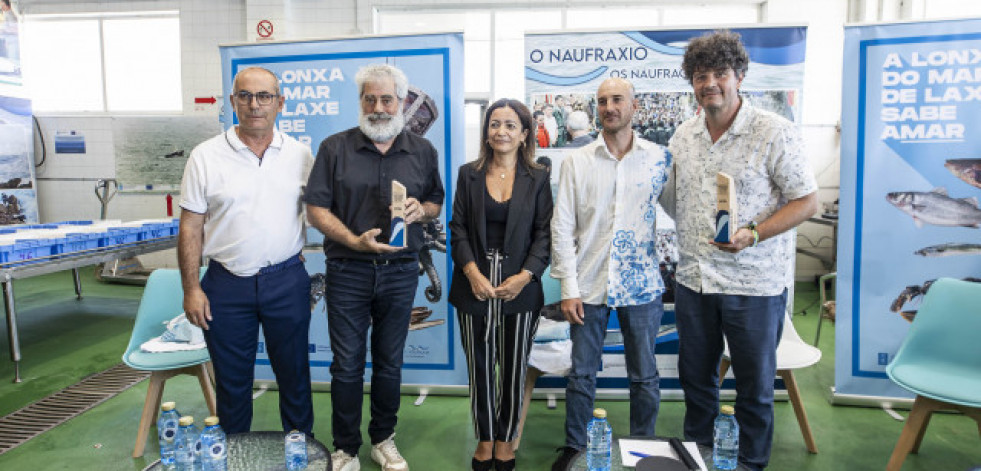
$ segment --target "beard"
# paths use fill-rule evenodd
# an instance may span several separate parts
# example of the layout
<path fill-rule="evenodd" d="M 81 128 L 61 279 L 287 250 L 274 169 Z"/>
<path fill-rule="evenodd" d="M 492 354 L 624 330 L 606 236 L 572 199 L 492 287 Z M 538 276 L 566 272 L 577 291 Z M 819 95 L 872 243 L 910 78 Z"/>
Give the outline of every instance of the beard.
<path fill-rule="evenodd" d="M 365 114 L 361 113 L 359 120 L 359 127 L 362 131 L 371 141 L 380 143 L 389 141 L 398 135 L 402 130 L 404 126 L 404 117 L 400 112 L 393 115 L 385 113 L 377 113 Z M 378 121 L 373 123 L 373 119 Z M 382 119 L 389 118 L 386 120 Z"/>

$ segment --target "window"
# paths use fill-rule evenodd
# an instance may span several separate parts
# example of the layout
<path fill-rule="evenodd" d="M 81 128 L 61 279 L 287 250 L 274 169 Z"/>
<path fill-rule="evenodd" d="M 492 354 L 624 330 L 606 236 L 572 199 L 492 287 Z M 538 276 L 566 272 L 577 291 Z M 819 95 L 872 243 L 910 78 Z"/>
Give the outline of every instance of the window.
<path fill-rule="evenodd" d="M 182 112 L 179 20 L 176 12 L 141 13 L 125 15 L 83 15 L 67 16 L 27 15 L 22 30 L 22 55 L 25 85 L 29 88 L 34 110 L 44 112 Z"/>

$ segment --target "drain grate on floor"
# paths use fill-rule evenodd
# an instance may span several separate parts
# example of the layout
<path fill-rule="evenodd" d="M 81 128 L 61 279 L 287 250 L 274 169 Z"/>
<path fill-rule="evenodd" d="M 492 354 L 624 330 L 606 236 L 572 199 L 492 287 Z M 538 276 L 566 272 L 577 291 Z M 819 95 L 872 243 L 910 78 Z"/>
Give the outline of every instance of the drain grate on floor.
<path fill-rule="evenodd" d="M 123 364 L 119 364 L 104 371 L 85 378 L 76 384 L 63 389 L 6 416 L 0 418 L 0 455 L 90 409 L 104 402 L 112 397 L 149 377 L 151 372 L 135 370 Z"/>

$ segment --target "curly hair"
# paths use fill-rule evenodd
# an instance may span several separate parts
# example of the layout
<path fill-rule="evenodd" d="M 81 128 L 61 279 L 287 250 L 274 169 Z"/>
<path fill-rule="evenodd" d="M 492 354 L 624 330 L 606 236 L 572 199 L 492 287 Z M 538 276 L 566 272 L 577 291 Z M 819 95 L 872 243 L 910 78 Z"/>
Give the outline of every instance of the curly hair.
<path fill-rule="evenodd" d="M 691 40 L 686 48 L 682 63 L 682 67 L 685 78 L 691 83 L 696 70 L 722 70 L 732 68 L 738 78 L 743 78 L 748 70 L 749 62 L 749 56 L 740 39 L 740 34 L 727 30 L 719 30 L 701 36 Z"/>

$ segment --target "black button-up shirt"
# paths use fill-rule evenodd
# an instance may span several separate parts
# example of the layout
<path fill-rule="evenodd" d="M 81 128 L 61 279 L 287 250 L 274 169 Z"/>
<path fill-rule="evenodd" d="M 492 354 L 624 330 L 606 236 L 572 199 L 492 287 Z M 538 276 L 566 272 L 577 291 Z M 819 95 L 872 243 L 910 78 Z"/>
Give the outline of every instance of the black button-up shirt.
<path fill-rule="evenodd" d="M 437 151 L 428 140 L 403 130 L 397 137 L 387 153 L 381 154 L 374 144 L 357 126 L 330 136 L 321 143 L 309 179 L 304 199 L 306 203 L 327 209 L 357 235 L 374 228 L 383 230 L 376 240 L 381 243 L 388 243 L 391 231 L 391 182 L 395 179 L 407 188 L 407 197 L 415 198 L 421 203 L 430 202 L 442 205 L 445 195 L 439 172 Z M 392 254 L 380 255 L 353 250 L 336 241 L 325 239 L 324 248 L 327 258 L 345 258 L 366 259 L 415 257 L 423 242 L 423 232 L 420 224 L 410 224 L 407 229 L 408 233 L 407 249 Z"/>

